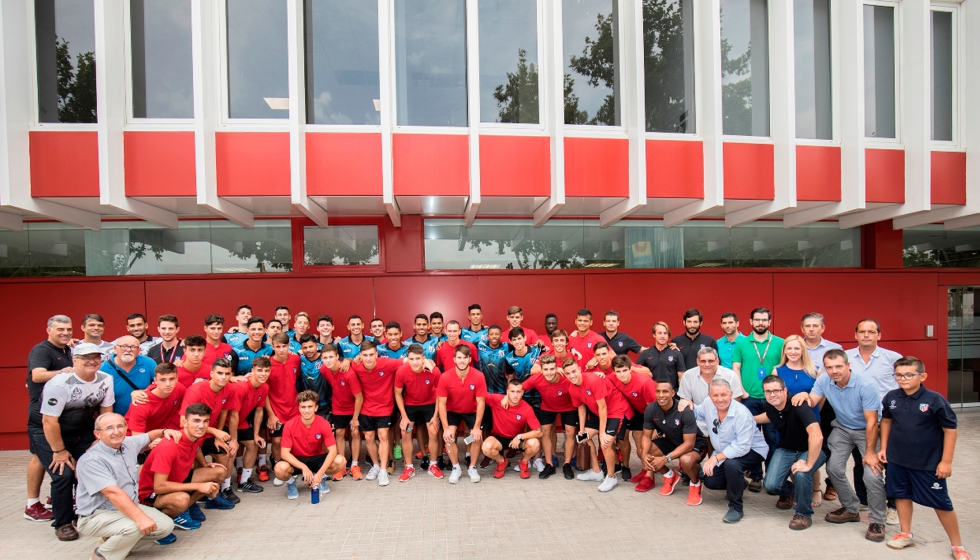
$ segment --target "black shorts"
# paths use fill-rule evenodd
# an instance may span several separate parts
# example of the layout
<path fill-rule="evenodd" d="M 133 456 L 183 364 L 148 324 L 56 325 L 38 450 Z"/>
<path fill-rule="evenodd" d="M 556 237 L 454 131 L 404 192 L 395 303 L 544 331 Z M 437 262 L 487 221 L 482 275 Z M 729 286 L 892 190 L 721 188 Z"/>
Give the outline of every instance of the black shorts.
<path fill-rule="evenodd" d="M 333 414 L 331 413 L 329 420 L 331 424 L 335 431 L 339 429 L 348 430 L 350 429 L 350 425 L 353 419 L 353 415 L 345 415 Z"/>
<path fill-rule="evenodd" d="M 644 412 L 636 412 L 634 409 L 634 414 L 632 418 L 627 421 L 627 429 L 631 431 L 643 431 L 644 416 Z"/>
<path fill-rule="evenodd" d="M 475 426 L 476 420 L 476 413 L 459 413 L 451 411 L 447 411 L 447 419 L 449 426 L 454 426 L 458 428 L 464 423 L 471 430 L 477 428 L 482 430 L 487 427 L 486 413 L 484 416 L 484 423 L 480 426 Z"/>
<path fill-rule="evenodd" d="M 653 444 L 656 445 L 663 455 L 666 455 L 678 447 L 664 438 L 652 439 Z M 694 448 L 693 451 L 698 453 L 703 460 L 706 455 L 708 447 L 708 441 L 699 434 L 695 438 Z M 677 459 L 677 457 L 672 458 Z"/>
<path fill-rule="evenodd" d="M 541 425 L 554 425 L 559 414 L 563 425 L 577 427 L 579 422 L 577 410 L 555 412 L 535 409 L 535 413 L 538 420 Z"/>
<path fill-rule="evenodd" d="M 326 454 L 321 454 L 311 457 L 303 457 L 293 456 L 298 460 L 308 467 L 312 471 L 315 473 L 319 471 L 323 466 L 324 462 L 326 458 Z"/>
<path fill-rule="evenodd" d="M 331 417 L 331 413 L 329 407 L 324 406 L 326 407 L 318 408 L 315 414 L 329 421 Z"/>
<path fill-rule="evenodd" d="M 947 490 L 947 480 L 936 477 L 934 469 L 930 471 L 906 468 L 894 463 L 889 463 L 887 474 L 885 478 L 886 494 L 889 498 L 898 499 L 907 499 L 927 507 L 942 511 L 953 511 L 953 506 Z"/>
<path fill-rule="evenodd" d="M 359 422 L 359 427 L 362 432 L 373 432 L 379 429 L 386 429 L 391 427 L 392 423 L 392 413 L 387 415 L 381 416 L 369 416 L 361 413 L 358 418 Z"/>
<path fill-rule="evenodd" d="M 255 441 L 255 431 L 253 423 L 249 422 L 248 428 L 238 428 L 238 439 L 240 442 Z"/>
<path fill-rule="evenodd" d="M 502 445 L 502 449 L 505 450 L 510 449 L 511 443 L 515 440 L 517 436 L 511 437 L 507 437 L 495 434 L 491 435 Z M 526 440 L 523 440 L 517 449 L 522 450 L 522 452 L 525 448 Z"/>
<path fill-rule="evenodd" d="M 624 440 L 628 431 L 628 420 L 624 418 L 607 418 L 606 431 L 604 432 L 608 435 L 613 436 L 618 440 Z"/>
<path fill-rule="evenodd" d="M 411 405 L 405 405 L 406 419 L 415 425 L 414 429 L 418 429 L 418 427 L 426 424 L 432 419 L 435 413 L 436 404 L 409 406 Z"/>
<path fill-rule="evenodd" d="M 220 449 L 216 446 L 215 442 L 215 438 L 209 436 L 204 442 L 202 446 L 201 450 L 204 455 L 222 455 L 226 453 L 226 451 Z"/>

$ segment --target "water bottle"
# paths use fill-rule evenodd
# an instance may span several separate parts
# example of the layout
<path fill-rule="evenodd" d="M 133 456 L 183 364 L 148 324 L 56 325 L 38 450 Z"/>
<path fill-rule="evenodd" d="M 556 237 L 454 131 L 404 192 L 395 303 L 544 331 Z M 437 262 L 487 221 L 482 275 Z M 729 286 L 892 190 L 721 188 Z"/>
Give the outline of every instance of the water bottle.
<path fill-rule="evenodd" d="M 320 501 L 320 491 L 319 486 L 317 486 L 311 489 L 311 504 L 318 504 Z"/>

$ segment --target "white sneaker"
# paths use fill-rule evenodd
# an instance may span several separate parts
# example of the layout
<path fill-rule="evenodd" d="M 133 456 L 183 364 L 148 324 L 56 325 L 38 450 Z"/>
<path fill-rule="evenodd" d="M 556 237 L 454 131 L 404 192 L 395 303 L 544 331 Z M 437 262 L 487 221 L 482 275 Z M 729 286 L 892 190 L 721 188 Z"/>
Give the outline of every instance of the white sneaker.
<path fill-rule="evenodd" d="M 601 492 L 608 492 L 615 488 L 618 484 L 618 480 L 616 476 L 608 477 L 607 475 L 597 489 Z"/>
<path fill-rule="evenodd" d="M 388 474 L 386 470 L 379 470 L 377 475 L 378 485 L 382 487 L 387 486 L 390 482 Z"/>
<path fill-rule="evenodd" d="M 519 463 L 514 465 L 513 470 L 516 472 L 520 472 L 520 468 Z"/>
<path fill-rule="evenodd" d="M 475 466 L 471 466 L 468 470 L 468 474 L 471 482 L 476 483 L 480 482 L 481 478 L 477 468 Z"/>
<path fill-rule="evenodd" d="M 602 482 L 605 480 L 605 476 L 602 473 L 590 470 L 585 471 L 585 472 L 578 474 L 576 478 L 581 481 L 592 482 Z"/>
<path fill-rule="evenodd" d="M 543 472 L 545 468 L 545 464 L 541 458 L 536 458 L 533 463 L 534 467 L 539 473 Z"/>
<path fill-rule="evenodd" d="M 284 483 L 285 482 L 277 478 L 273 478 L 273 486 L 278 487 L 282 486 Z"/>
<path fill-rule="evenodd" d="M 461 469 L 457 464 L 452 467 L 451 473 L 449 477 L 449 483 L 454 484 L 458 482 L 461 477 L 462 473 Z"/>
<path fill-rule="evenodd" d="M 886 516 L 886 525 L 899 525 L 899 519 L 897 510 L 893 508 L 888 508 Z"/>
<path fill-rule="evenodd" d="M 373 465 L 365 476 L 365 480 L 373 480 L 377 479 L 381 470 L 378 465 Z"/>

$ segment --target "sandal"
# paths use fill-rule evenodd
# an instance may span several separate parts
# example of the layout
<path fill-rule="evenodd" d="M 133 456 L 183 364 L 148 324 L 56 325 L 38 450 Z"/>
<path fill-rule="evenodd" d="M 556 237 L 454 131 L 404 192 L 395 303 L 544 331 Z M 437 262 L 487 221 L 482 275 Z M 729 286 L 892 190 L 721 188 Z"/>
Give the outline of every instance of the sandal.
<path fill-rule="evenodd" d="M 819 489 L 813 492 L 811 503 L 811 508 L 819 508 L 822 504 L 822 495 Z"/>
<path fill-rule="evenodd" d="M 825 500 L 832 501 L 836 500 L 838 496 L 836 490 L 832 487 L 828 487 L 826 491 L 824 492 L 823 497 Z"/>

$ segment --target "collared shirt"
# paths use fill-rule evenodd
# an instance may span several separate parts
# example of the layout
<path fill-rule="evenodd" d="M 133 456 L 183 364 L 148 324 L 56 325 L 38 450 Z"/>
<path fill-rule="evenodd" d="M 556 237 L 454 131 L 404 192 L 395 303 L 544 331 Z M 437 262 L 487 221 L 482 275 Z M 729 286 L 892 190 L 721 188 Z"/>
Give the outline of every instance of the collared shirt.
<path fill-rule="evenodd" d="M 460 338 L 475 345 L 479 348 L 481 344 L 486 344 L 488 340 L 488 335 L 489 327 L 483 326 L 479 331 L 473 331 L 469 325 L 461 329 Z"/>
<path fill-rule="evenodd" d="M 97 509 L 110 510 L 117 509 L 102 492 L 106 487 L 117 486 L 137 504 L 139 468 L 137 456 L 150 442 L 147 433 L 134 436 L 126 437 L 118 450 L 110 447 L 99 441 L 79 458 L 76 469 L 77 485 L 76 497 L 78 514 L 84 516 L 92 515 Z"/>
<path fill-rule="evenodd" d="M 140 348 L 140 354 L 144 356 L 148 354 L 149 349 L 162 341 L 162 339 L 158 337 L 147 336 L 147 339 L 139 344 Z"/>
<path fill-rule="evenodd" d="M 697 354 L 703 347 L 709 347 L 717 349 L 717 345 L 715 339 L 699 331 L 693 341 L 685 332 L 670 340 L 676 345 L 683 356 L 684 356 L 685 364 L 689 367 L 697 364 Z"/>
<path fill-rule="evenodd" d="M 754 335 L 745 336 L 737 340 L 734 349 L 732 358 L 733 364 L 737 363 L 741 364 L 740 374 L 743 388 L 750 398 L 764 399 L 762 380 L 767 376 L 771 374 L 780 361 L 784 340 L 768 331 L 766 338 L 761 341 L 756 340 Z"/>
<path fill-rule="evenodd" d="M 824 355 L 828 350 L 835 349 L 842 349 L 841 345 L 831 341 L 821 338 L 819 343 L 815 347 L 811 348 L 808 344 L 805 346 L 815 367 L 817 367 L 818 377 L 821 372 L 825 372 L 823 360 Z"/>
<path fill-rule="evenodd" d="M 642 351 L 642 346 L 627 334 L 618 331 L 611 339 L 604 330 L 600 334 L 606 341 L 616 355 L 625 355 L 631 352 L 638 354 Z"/>
<path fill-rule="evenodd" d="M 654 345 L 643 351 L 636 359 L 637 364 L 648 368 L 651 372 L 653 379 L 658 382 L 670 382 L 676 389 L 678 386 L 678 371 L 682 372 L 687 370 L 684 358 L 680 351 L 671 349 L 668 345 L 661 351 Z"/>
<path fill-rule="evenodd" d="M 113 405 L 113 412 L 124 415 L 128 412 L 131 402 L 131 395 L 133 391 L 146 389 L 153 381 L 156 364 L 151 358 L 141 355 L 136 356 L 132 367 L 127 371 L 114 362 L 117 355 L 113 354 L 107 359 L 102 364 L 99 370 L 112 376 L 115 396 L 115 401 Z"/>
<path fill-rule="evenodd" d="M 888 392 L 900 388 L 894 377 L 894 362 L 903 356 L 899 353 L 877 346 L 866 363 L 860 355 L 859 348 L 854 348 L 846 351 L 852 374 L 864 375 L 870 378 L 876 385 L 879 395 L 879 399 L 883 399 Z"/>
<path fill-rule="evenodd" d="M 843 387 L 838 386 L 829 375 L 821 375 L 815 382 L 811 394 L 818 396 L 825 397 L 835 411 L 837 422 L 845 428 L 853 430 L 864 430 L 868 426 L 864 415 L 865 411 L 879 412 L 881 402 L 874 382 L 866 376 L 855 374 L 852 370 L 847 384 Z"/>
<path fill-rule="evenodd" d="M 705 382 L 698 366 L 686 371 L 681 380 L 677 396 L 691 401 L 697 406 L 708 399 L 710 390 L 709 382 Z M 744 397 L 744 393 L 739 375 L 730 369 L 719 365 L 711 381 L 717 378 L 725 379 L 733 389 L 733 399 Z M 704 435 L 708 433 L 707 426 L 700 420 L 697 424 Z"/>
<path fill-rule="evenodd" d="M 751 413 L 745 406 L 738 402 L 733 400 L 730 405 L 728 413 L 723 421 L 719 421 L 718 410 L 710 399 L 695 407 L 695 416 L 697 420 L 705 423 L 709 427 L 707 434 L 714 449 L 713 455 L 722 452 L 728 458 L 742 457 L 751 451 L 755 451 L 764 458 L 768 453 L 768 446 Z"/>
<path fill-rule="evenodd" d="M 910 469 L 925 470 L 934 472 L 942 458 L 944 443 L 944 429 L 957 429 L 957 418 L 948 401 L 940 394 L 921 386 L 912 396 L 899 389 L 889 392 L 884 398 L 883 403 L 882 418 L 892 420 L 886 450 L 888 462 Z"/>
<path fill-rule="evenodd" d="M 716 343 L 720 364 L 725 367 L 731 369 L 732 367 L 732 358 L 735 345 L 739 339 L 746 336 L 739 332 L 738 332 L 734 341 L 729 341 L 726 335 L 715 340 Z"/>

